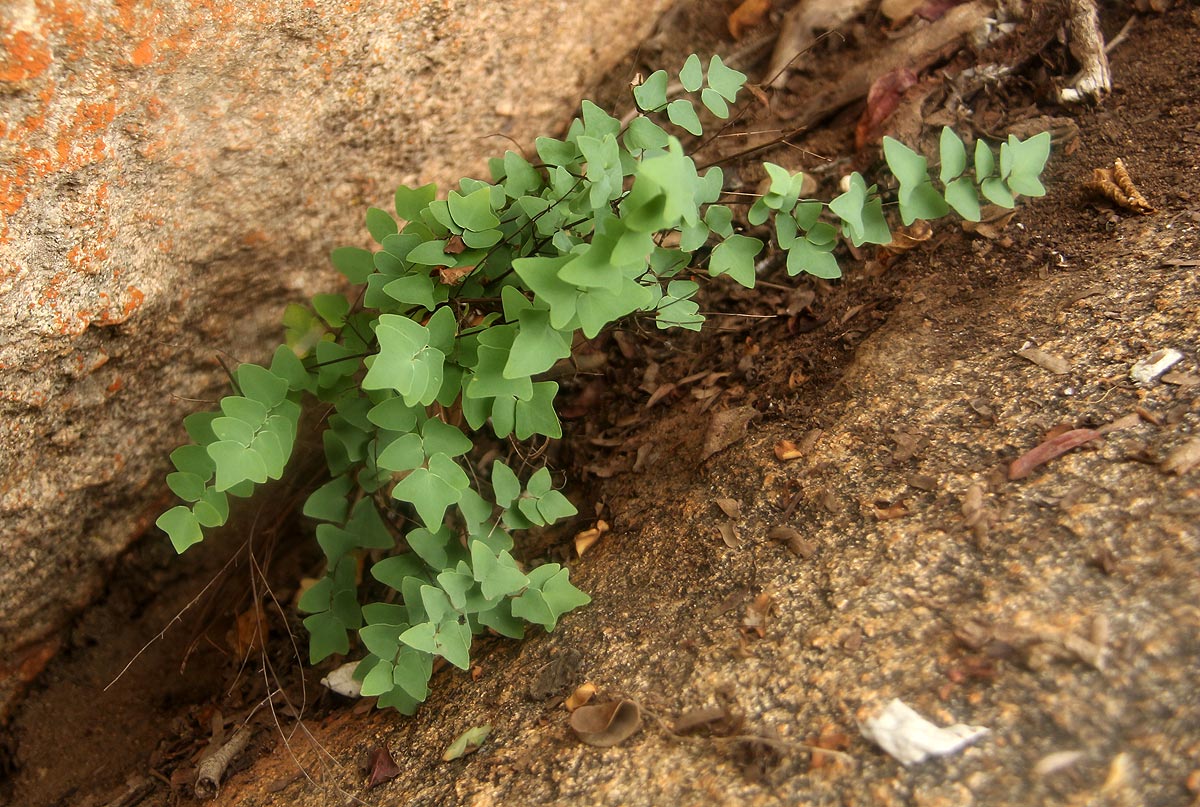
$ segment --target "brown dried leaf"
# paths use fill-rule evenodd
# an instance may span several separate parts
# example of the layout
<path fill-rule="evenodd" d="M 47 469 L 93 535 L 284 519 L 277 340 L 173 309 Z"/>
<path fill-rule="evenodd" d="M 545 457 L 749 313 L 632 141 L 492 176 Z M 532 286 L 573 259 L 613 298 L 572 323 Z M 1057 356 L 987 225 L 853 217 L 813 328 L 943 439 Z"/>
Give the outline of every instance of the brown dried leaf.
<path fill-rule="evenodd" d="M 892 520 L 905 517 L 910 513 L 907 507 L 903 502 L 892 502 L 880 500 L 873 503 L 873 508 L 875 516 L 881 520 Z"/>
<path fill-rule="evenodd" d="M 440 282 L 445 285 L 457 285 L 476 268 L 475 265 L 455 268 L 445 267 L 439 267 L 437 270 Z"/>
<path fill-rule="evenodd" d="M 642 726 L 640 707 L 632 701 L 618 700 L 602 704 L 582 706 L 571 714 L 570 725 L 582 742 L 597 747 L 612 747 L 622 742 L 637 732 Z"/>
<path fill-rule="evenodd" d="M 680 715 L 675 721 L 673 731 L 678 734 L 682 734 L 700 727 L 725 720 L 731 716 L 723 706 L 712 706 L 710 707 L 701 707 L 689 710 Z"/>
<path fill-rule="evenodd" d="M 721 510 L 728 517 L 736 520 L 741 518 L 741 511 L 740 504 L 737 500 L 728 498 L 718 498 L 713 501 Z"/>
<path fill-rule="evenodd" d="M 898 463 L 902 463 L 906 462 L 914 457 L 922 447 L 923 440 L 920 436 L 905 432 L 897 432 L 892 436 L 897 445 L 897 449 L 893 453 L 893 460 Z"/>
<path fill-rule="evenodd" d="M 910 69 L 905 67 L 893 70 L 875 79 L 868 92 L 866 107 L 856 127 L 855 138 L 856 150 L 861 151 L 868 145 L 875 142 L 882 134 L 882 125 L 899 106 L 902 97 L 906 91 L 917 83 L 917 75 Z"/>
<path fill-rule="evenodd" d="M 765 20 L 771 6 L 771 0 L 745 0 L 728 16 L 727 21 L 728 30 L 735 40 L 740 40 L 746 29 L 752 28 L 762 24 Z"/>
<path fill-rule="evenodd" d="M 1172 371 L 1161 376 L 1160 380 L 1164 383 L 1175 386 L 1186 387 L 1200 385 L 1200 375 L 1193 373 L 1189 373 L 1176 371 Z"/>
<path fill-rule="evenodd" d="M 885 251 L 896 255 L 910 250 L 929 240 L 932 235 L 932 227 L 926 220 L 918 220 L 908 227 L 904 227 L 893 233 L 892 241 L 880 248 Z"/>
<path fill-rule="evenodd" d="M 769 538 L 784 544 L 795 554 L 806 560 L 815 555 L 818 547 L 814 542 L 806 538 L 797 530 L 791 527 L 783 526 L 771 527 L 767 534 Z"/>
<path fill-rule="evenodd" d="M 367 766 L 369 776 L 367 786 L 368 790 L 392 780 L 399 775 L 400 770 L 389 751 L 386 747 L 381 745 L 372 749 L 369 756 Z"/>
<path fill-rule="evenodd" d="M 742 406 L 718 412 L 711 417 L 710 423 L 701 457 L 701 463 L 713 455 L 739 442 L 746 437 L 749 423 L 760 414 L 751 406 Z"/>
<path fill-rule="evenodd" d="M 1161 420 L 1146 410 L 1141 407 L 1136 407 L 1135 411 L 1124 416 L 1101 427 L 1098 431 L 1102 434 L 1107 434 L 1111 432 L 1118 431 L 1138 426 L 1144 418 L 1149 422 L 1161 425 Z"/>
<path fill-rule="evenodd" d="M 742 545 L 742 540 L 735 525 L 730 522 L 723 522 L 718 525 L 718 530 L 726 546 L 733 549 L 739 549 Z"/>
<path fill-rule="evenodd" d="M 984 502 L 984 488 L 978 484 L 974 484 L 965 493 L 961 509 L 967 525 L 972 531 L 975 538 L 979 541 L 986 539 L 988 535 L 991 518 L 991 512 Z"/>
<path fill-rule="evenodd" d="M 1025 348 L 1016 352 L 1017 355 L 1057 375 L 1068 373 L 1071 368 L 1070 363 L 1064 359 L 1036 348 Z"/>
<path fill-rule="evenodd" d="M 268 630 L 266 619 L 262 611 L 261 604 L 256 604 L 237 616 L 234 628 L 229 631 L 228 638 L 231 647 L 238 658 L 245 658 L 248 654 L 262 649 L 265 636 Z"/>
<path fill-rule="evenodd" d="M 1091 429 L 1075 429 L 1045 441 L 1010 464 L 1008 474 L 1009 481 L 1017 480 L 1029 475 L 1036 468 L 1068 451 L 1085 444 L 1101 436 L 1099 431 Z"/>
<path fill-rule="evenodd" d="M 677 385 L 673 383 L 667 383 L 658 386 L 645 404 L 645 408 L 650 408 L 664 399 L 677 389 Z"/>
<path fill-rule="evenodd" d="M 656 443 L 650 441 L 639 445 L 636 450 L 635 459 L 632 469 L 635 472 L 640 472 L 646 468 L 654 465 L 657 461 L 659 456 Z"/>
<path fill-rule="evenodd" d="M 1005 211 L 1000 208 L 1000 212 L 984 216 L 981 222 L 961 221 L 962 228 L 965 232 L 974 233 L 990 240 L 997 240 L 1015 215 L 1015 211 Z M 987 211 L 995 211 L 996 207 L 989 207 Z"/>
<path fill-rule="evenodd" d="M 596 693 L 596 686 L 588 681 L 581 685 L 565 700 L 564 705 L 567 710 L 573 712 L 579 708 L 587 704 Z"/>
<path fill-rule="evenodd" d="M 938 486 L 937 478 L 928 474 L 915 473 L 909 476 L 906 481 L 910 486 L 923 491 L 931 492 L 936 490 Z"/>
<path fill-rule="evenodd" d="M 580 557 L 592 546 L 609 530 L 609 526 L 607 522 L 602 519 L 597 521 L 595 527 L 577 533 L 574 539 L 575 548 L 577 553 Z"/>
<path fill-rule="evenodd" d="M 1171 451 L 1160 467 L 1164 472 L 1177 474 L 1181 475 L 1190 471 L 1200 465 L 1200 436 L 1192 439 Z"/>
<path fill-rule="evenodd" d="M 751 93 L 760 104 L 765 108 L 769 110 L 771 105 L 769 97 L 758 84 L 748 83 L 743 87 Z"/>
<path fill-rule="evenodd" d="M 748 635 L 752 632 L 760 638 L 765 638 L 765 626 L 775 607 L 774 597 L 762 592 L 748 605 L 741 629 L 743 634 Z"/>

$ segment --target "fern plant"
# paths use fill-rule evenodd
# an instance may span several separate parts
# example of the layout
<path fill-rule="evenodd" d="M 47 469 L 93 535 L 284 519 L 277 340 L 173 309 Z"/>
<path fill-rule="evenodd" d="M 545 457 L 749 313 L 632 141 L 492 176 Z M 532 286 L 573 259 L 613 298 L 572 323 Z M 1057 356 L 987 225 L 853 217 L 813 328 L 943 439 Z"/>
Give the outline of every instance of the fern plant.
<path fill-rule="evenodd" d="M 716 166 L 701 173 L 671 128 L 703 134 L 697 103 L 718 119 L 726 119 L 747 77 L 713 57 L 706 69 L 693 54 L 678 75 L 688 97 L 667 101 L 668 73 L 657 71 L 632 90 L 639 113 L 626 126 L 588 101 L 564 139 L 538 138 L 535 163 L 512 151 L 490 162 L 491 182 L 465 178 L 442 200 L 433 185 L 395 191 L 394 214 L 371 207 L 365 223 L 379 249 L 336 248 L 331 262 L 360 292 L 353 306 L 342 294 L 317 294 L 310 307 L 290 306 L 285 316 L 286 338 L 267 367 L 244 363 L 234 372 L 235 394 L 221 400 L 219 412 L 192 414 L 183 421 L 192 443 L 173 451 L 168 485 L 183 501 L 157 520 L 181 553 L 228 519 L 230 497 L 246 497 L 266 481 L 280 478 L 292 453 L 303 401 L 314 399 L 330 410 L 322 437 L 330 479 L 307 499 L 302 513 L 317 521 L 316 538 L 325 556 L 325 575 L 299 599 L 310 636 L 310 662 L 350 652 L 353 631 L 367 654 L 357 669 L 363 694 L 410 714 L 427 695 L 435 657 L 467 670 L 473 636 L 488 631 L 519 639 L 529 624 L 552 630 L 562 615 L 590 601 L 557 563 L 526 569 L 512 556 L 512 533 L 576 514 L 547 467 L 513 468 L 498 459 L 482 475 L 465 461 L 479 437 L 559 439 L 563 433 L 554 407 L 559 384 L 542 376 L 584 339 L 625 317 L 652 318 L 658 328 L 701 329 L 695 275 L 702 270 L 753 288 L 762 239 L 736 231 L 734 210 L 721 202 L 724 175 Z M 1043 196 L 1039 177 L 1050 150 L 1047 133 L 993 148 L 978 141 L 970 167 L 963 142 L 947 128 L 942 134 L 938 185 L 930 178 L 925 158 L 887 138 L 883 155 L 898 180 L 898 209 L 905 224 L 955 212 L 976 221 L 981 198 L 1011 208 L 1017 195 Z M 834 250 L 841 236 L 855 245 L 892 240 L 878 188 L 854 172 L 847 191 L 828 204 L 800 197 L 803 176 L 765 162 L 771 185 L 745 214 L 751 226 L 770 223 L 790 275 L 840 276 Z M 387 596 L 363 605 L 358 580 L 362 557 L 377 558 L 368 571 Z"/>

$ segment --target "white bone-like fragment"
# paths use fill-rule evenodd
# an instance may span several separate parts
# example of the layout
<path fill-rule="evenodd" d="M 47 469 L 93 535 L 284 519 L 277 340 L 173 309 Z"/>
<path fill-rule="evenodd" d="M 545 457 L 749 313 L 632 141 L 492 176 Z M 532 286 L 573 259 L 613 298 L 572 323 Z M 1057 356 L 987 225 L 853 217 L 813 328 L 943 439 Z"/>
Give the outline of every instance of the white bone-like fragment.
<path fill-rule="evenodd" d="M 341 665 L 333 670 L 325 677 L 321 679 L 320 683 L 332 691 L 345 697 L 356 698 L 361 697 L 361 681 L 354 679 L 354 673 L 360 662 L 352 661 Z"/>
<path fill-rule="evenodd" d="M 988 733 L 986 728 L 957 724 L 941 728 L 928 721 L 898 699 L 894 699 L 876 716 L 868 719 L 860 724 L 860 730 L 865 737 L 880 746 L 883 750 L 906 766 L 921 762 L 931 756 L 941 756 L 955 753 Z"/>
<path fill-rule="evenodd" d="M 1182 359 L 1183 355 L 1180 351 L 1173 349 L 1157 350 L 1136 362 L 1131 369 L 1130 376 L 1137 383 L 1146 385 L 1151 383 Z"/>

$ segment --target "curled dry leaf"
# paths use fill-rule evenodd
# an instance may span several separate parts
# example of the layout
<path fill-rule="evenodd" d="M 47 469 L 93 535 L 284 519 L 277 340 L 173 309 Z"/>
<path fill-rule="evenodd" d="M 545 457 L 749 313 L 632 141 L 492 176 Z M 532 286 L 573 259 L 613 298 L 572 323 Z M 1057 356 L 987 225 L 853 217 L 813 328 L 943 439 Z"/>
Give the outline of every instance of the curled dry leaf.
<path fill-rule="evenodd" d="M 1134 184 L 1123 161 L 1119 157 L 1112 167 L 1094 169 L 1092 180 L 1083 184 L 1084 189 L 1104 197 L 1125 209 L 1143 214 L 1155 213 L 1155 210 Z"/>
<path fill-rule="evenodd" d="M 701 459 L 702 462 L 717 453 L 733 445 L 746 437 L 749 423 L 760 414 L 752 406 L 742 406 L 718 412 L 712 416 L 706 437 Z"/>
<path fill-rule="evenodd" d="M 752 28 L 763 23 L 771 6 L 771 0 L 744 0 L 727 18 L 728 31 L 735 40 L 741 39 L 746 29 Z"/>
<path fill-rule="evenodd" d="M 1161 420 L 1157 416 L 1141 407 L 1136 407 L 1134 412 L 1128 414 L 1116 420 L 1102 426 L 1097 430 L 1102 434 L 1107 434 L 1111 432 L 1118 431 L 1138 426 L 1143 419 L 1155 425 L 1161 425 Z"/>
<path fill-rule="evenodd" d="M 856 126 L 855 139 L 856 150 L 860 151 L 877 140 L 882 134 L 882 124 L 898 109 L 902 97 L 907 90 L 917 83 L 917 74 L 907 67 L 901 67 L 888 72 L 875 79 L 868 92 L 866 108 Z"/>
<path fill-rule="evenodd" d="M 236 731 L 232 738 L 205 756 L 197 767 L 194 791 L 197 798 L 206 800 L 215 798 L 219 792 L 219 786 L 233 760 L 239 756 L 249 743 L 253 730 L 244 728 Z"/>
<path fill-rule="evenodd" d="M 873 503 L 873 510 L 876 517 L 881 520 L 892 520 L 905 517 L 910 513 L 907 507 L 902 501 L 894 502 L 883 500 L 878 500 Z"/>
<path fill-rule="evenodd" d="M 677 389 L 676 383 L 665 383 L 656 388 L 646 403 L 644 408 L 650 408 L 663 400 Z"/>
<path fill-rule="evenodd" d="M 1185 387 L 1200 385 L 1200 375 L 1193 373 L 1189 373 L 1173 371 L 1165 374 L 1161 377 L 1162 382 L 1171 385 Z"/>
<path fill-rule="evenodd" d="M 237 616 L 235 626 L 228 632 L 227 639 L 235 655 L 239 658 L 244 658 L 249 654 L 261 650 L 268 629 L 266 619 L 260 604 L 257 603 Z"/>
<path fill-rule="evenodd" d="M 1058 94 L 1059 100 L 1065 103 L 1078 103 L 1088 100 L 1098 101 L 1103 95 L 1111 91 L 1111 73 L 1095 0 L 1069 0 L 1064 4 L 1068 11 L 1066 29 L 1069 50 L 1082 69 L 1070 80 L 1070 85 L 1061 89 Z"/>
<path fill-rule="evenodd" d="M 675 721 L 673 730 L 677 734 L 683 734 L 697 728 L 725 720 L 730 717 L 728 710 L 721 706 L 711 706 L 709 707 L 701 707 L 689 710 L 680 715 Z"/>
<path fill-rule="evenodd" d="M 935 491 L 938 486 L 937 478 L 928 474 L 915 473 L 908 476 L 906 480 L 908 485 L 917 489 L 929 492 Z"/>
<path fill-rule="evenodd" d="M 634 701 L 618 700 L 600 704 L 583 706 L 577 709 L 571 714 L 570 725 L 582 742 L 597 747 L 612 747 L 626 740 L 641 728 L 642 722 L 640 707 Z"/>
<path fill-rule="evenodd" d="M 445 285 L 457 285 L 468 275 L 475 270 L 476 266 L 466 266 L 457 268 L 445 267 L 439 267 L 437 270 L 440 282 Z"/>
<path fill-rule="evenodd" d="M 804 455 L 799 447 L 791 440 L 781 440 L 775 445 L 774 450 L 775 456 L 782 461 L 788 461 L 800 458 Z"/>
<path fill-rule="evenodd" d="M 961 227 L 965 232 L 977 234 L 990 240 L 996 240 L 1000 238 L 1002 232 L 1008 225 L 1015 215 L 1015 211 L 1006 211 L 1000 207 L 999 213 L 994 213 L 998 208 L 992 206 L 987 208 L 981 221 L 977 222 L 962 220 Z"/>
<path fill-rule="evenodd" d="M 1171 451 L 1161 466 L 1164 472 L 1182 475 L 1186 473 L 1200 465 L 1200 437 L 1192 439 Z"/>
<path fill-rule="evenodd" d="M 910 226 L 904 227 L 893 233 L 892 241 L 880 248 L 885 251 L 894 254 L 899 254 L 911 250 L 930 239 L 933 231 L 931 226 L 926 220 L 917 220 Z"/>
<path fill-rule="evenodd" d="M 765 627 L 769 618 L 775 610 L 775 599 L 767 593 L 761 593 L 748 605 L 741 629 L 744 635 L 755 634 L 761 639 L 766 637 Z"/>
<path fill-rule="evenodd" d="M 479 749 L 491 731 L 491 726 L 486 724 L 481 726 L 472 728 L 465 731 L 454 740 L 442 756 L 443 761 L 451 761 L 473 753 Z"/>
<path fill-rule="evenodd" d="M 372 789 L 393 779 L 401 773 L 399 768 L 387 747 L 382 745 L 372 749 L 369 756 L 367 765 L 368 775 L 367 789 Z"/>
<path fill-rule="evenodd" d="M 595 527 L 580 532 L 574 537 L 575 548 L 577 553 L 580 557 L 604 535 L 610 529 L 608 524 L 605 520 L 601 519 L 596 522 Z"/>
<path fill-rule="evenodd" d="M 966 524 L 971 530 L 975 538 L 981 541 L 987 539 L 991 517 L 991 513 L 984 501 L 984 488 L 978 484 L 974 484 L 966 491 L 961 508 Z"/>
<path fill-rule="evenodd" d="M 771 527 L 768 533 L 769 538 L 786 545 L 790 551 L 804 559 L 810 559 L 817 552 L 817 545 L 812 541 L 807 539 L 797 530 L 791 527 L 783 526 Z"/>
<path fill-rule="evenodd" d="M 587 704 L 596 693 L 596 686 L 588 681 L 581 685 L 564 701 L 564 705 L 567 710 L 573 712 L 577 709 Z"/>
<path fill-rule="evenodd" d="M 1045 441 L 1010 464 L 1008 475 L 1008 480 L 1017 480 L 1029 475 L 1034 469 L 1070 450 L 1085 444 L 1101 436 L 1099 431 L 1091 429 L 1074 429 Z"/>
<path fill-rule="evenodd" d="M 1057 375 L 1068 373 L 1071 368 L 1070 363 L 1064 359 L 1036 348 L 1028 347 L 1017 351 L 1017 355 Z"/>
<path fill-rule="evenodd" d="M 649 441 L 638 446 L 634 463 L 632 467 L 633 472 L 640 472 L 646 468 L 652 466 L 658 461 L 659 455 L 657 444 L 653 441 Z"/>
<path fill-rule="evenodd" d="M 734 549 L 740 548 L 742 544 L 741 538 L 735 525 L 729 522 L 723 522 L 718 525 L 718 529 L 723 541 L 727 547 Z"/>
<path fill-rule="evenodd" d="M 715 503 L 725 515 L 732 519 L 740 519 L 741 515 L 740 503 L 736 500 L 728 498 L 719 498 L 714 500 Z"/>

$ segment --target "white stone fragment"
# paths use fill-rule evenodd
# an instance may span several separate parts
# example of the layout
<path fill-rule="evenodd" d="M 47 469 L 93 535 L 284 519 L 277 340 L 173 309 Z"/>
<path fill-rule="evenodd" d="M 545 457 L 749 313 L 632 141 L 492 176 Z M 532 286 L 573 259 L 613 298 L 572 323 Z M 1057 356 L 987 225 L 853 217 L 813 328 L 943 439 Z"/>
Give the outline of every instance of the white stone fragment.
<path fill-rule="evenodd" d="M 320 683 L 337 694 L 352 698 L 361 698 L 361 682 L 354 678 L 354 673 L 360 662 L 352 661 L 341 665 L 333 670 L 325 677 L 321 679 Z"/>
<path fill-rule="evenodd" d="M 1156 351 L 1135 363 L 1131 369 L 1130 376 L 1135 382 L 1143 385 L 1150 384 L 1183 358 L 1183 354 L 1175 349 L 1166 349 Z"/>
<path fill-rule="evenodd" d="M 957 724 L 944 728 L 940 728 L 928 721 L 898 699 L 893 699 L 878 716 L 868 719 L 859 725 L 863 736 L 879 745 L 883 750 L 905 765 L 912 765 L 923 761 L 931 756 L 940 756 L 955 753 L 988 733 L 986 728 Z"/>

